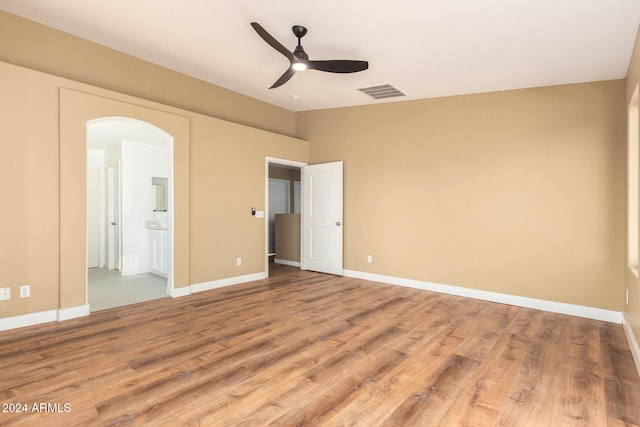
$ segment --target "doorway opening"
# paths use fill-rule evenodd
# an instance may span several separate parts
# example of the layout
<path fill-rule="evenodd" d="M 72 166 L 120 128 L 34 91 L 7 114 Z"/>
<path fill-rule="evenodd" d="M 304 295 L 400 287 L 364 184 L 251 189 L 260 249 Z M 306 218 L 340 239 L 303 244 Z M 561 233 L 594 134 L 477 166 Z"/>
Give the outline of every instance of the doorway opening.
<path fill-rule="evenodd" d="M 275 265 L 284 265 L 300 267 L 301 206 L 302 198 L 301 171 L 305 163 L 272 158 L 266 158 L 266 219 L 265 224 L 266 260 L 265 271 L 269 276 L 271 268 Z"/>
<path fill-rule="evenodd" d="M 124 117 L 107 117 L 88 121 L 86 129 L 87 167 L 87 300 L 91 312 L 166 297 L 172 288 L 173 238 L 173 138 L 161 129 L 147 122 Z"/>
<path fill-rule="evenodd" d="M 267 219 L 274 217 L 273 237 L 275 253 L 270 251 L 270 231 L 269 220 L 265 221 L 265 273 L 269 276 L 270 259 L 273 258 L 273 263 L 288 264 L 306 270 L 310 270 L 337 275 L 343 275 L 343 162 L 339 161 L 310 165 L 304 163 L 266 157 L 265 166 L 265 201 Z M 272 199 L 270 192 L 279 185 L 270 185 L 269 172 L 271 166 L 287 169 L 294 169 L 300 172 L 300 183 L 297 193 L 299 201 L 299 214 L 279 214 L 270 206 L 280 203 L 285 211 L 288 203 L 290 213 L 292 205 L 295 212 L 297 202 L 287 201 L 287 195 Z M 278 248 L 293 236 L 295 232 L 285 233 L 285 225 L 278 227 L 279 219 L 291 218 L 295 221 L 297 215 L 299 224 L 289 225 L 287 229 L 299 231 L 296 240 L 287 244 L 291 255 L 286 257 L 280 254 L 286 253 Z M 292 198 L 296 198 L 296 185 L 294 180 L 294 192 Z M 281 233 L 288 236 L 278 238 Z M 280 190 L 281 195 L 287 191 Z"/>

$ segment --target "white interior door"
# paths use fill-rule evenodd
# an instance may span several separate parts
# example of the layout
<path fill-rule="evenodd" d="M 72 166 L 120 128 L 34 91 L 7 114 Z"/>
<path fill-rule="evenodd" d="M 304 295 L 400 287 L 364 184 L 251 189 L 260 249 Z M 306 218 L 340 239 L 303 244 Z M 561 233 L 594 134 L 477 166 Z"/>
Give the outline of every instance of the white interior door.
<path fill-rule="evenodd" d="M 343 161 L 305 166 L 302 169 L 302 201 L 303 205 L 302 214 L 302 247 L 301 268 L 303 269 L 339 275 L 343 275 Z"/>
<path fill-rule="evenodd" d="M 88 169 L 87 172 L 87 268 L 95 268 L 99 267 L 100 248 L 100 177 L 99 170 L 95 169 Z"/>

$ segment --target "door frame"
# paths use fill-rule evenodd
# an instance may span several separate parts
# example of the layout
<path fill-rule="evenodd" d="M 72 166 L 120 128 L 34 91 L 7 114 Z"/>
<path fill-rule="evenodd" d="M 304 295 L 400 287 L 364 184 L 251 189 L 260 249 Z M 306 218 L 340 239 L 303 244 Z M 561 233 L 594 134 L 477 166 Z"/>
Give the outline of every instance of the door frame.
<path fill-rule="evenodd" d="M 101 170 L 92 167 L 87 169 L 87 228 L 87 268 L 100 268 L 104 266 L 101 263 L 101 255 L 103 252 L 102 244 L 104 243 L 100 233 L 102 228 L 103 223 L 101 215 L 102 213 L 102 196 L 104 188 L 101 182 Z M 95 265 L 89 263 L 90 258 L 89 254 L 97 250 Z M 90 211 L 95 211 L 95 215 L 90 215 Z M 90 220 L 93 216 L 95 221 Z"/>
<path fill-rule="evenodd" d="M 95 118 L 85 122 L 85 157 L 90 144 L 89 137 L 89 129 L 92 124 L 109 123 L 116 125 L 123 123 L 144 129 L 153 134 L 154 142 L 158 142 L 167 149 L 167 176 L 168 180 L 167 193 L 168 201 L 167 230 L 169 242 L 169 258 L 167 280 L 165 291 L 168 296 L 174 297 L 174 261 L 175 257 L 174 228 L 175 215 L 174 194 L 174 153 L 175 137 L 152 122 L 132 117 L 114 115 Z M 123 237 L 122 204 L 122 152 L 115 168 L 113 166 L 104 168 L 104 174 L 109 175 L 109 169 L 114 170 L 114 187 L 117 187 L 116 222 L 118 222 L 117 231 L 118 239 L 115 264 L 118 268 L 119 274 L 122 275 L 123 267 Z M 85 296 L 86 306 L 89 307 L 89 284 L 88 271 L 85 275 Z M 87 215 L 87 199 L 85 196 L 85 218 Z M 126 138 L 122 138 L 118 144 L 126 143 Z M 85 260 L 89 249 L 85 245 Z M 105 243 L 108 238 L 105 232 Z M 105 265 L 109 261 L 105 257 Z M 85 241 L 87 232 L 85 227 Z"/>
<path fill-rule="evenodd" d="M 269 190 L 269 164 L 297 167 L 301 169 L 309 163 L 266 156 L 265 159 L 265 199 L 264 228 L 265 238 L 264 251 L 265 263 L 264 270 L 267 277 L 269 276 L 269 258 L 268 254 L 269 250 L 269 231 L 268 222 Z M 302 238 L 300 250 L 302 251 Z"/>

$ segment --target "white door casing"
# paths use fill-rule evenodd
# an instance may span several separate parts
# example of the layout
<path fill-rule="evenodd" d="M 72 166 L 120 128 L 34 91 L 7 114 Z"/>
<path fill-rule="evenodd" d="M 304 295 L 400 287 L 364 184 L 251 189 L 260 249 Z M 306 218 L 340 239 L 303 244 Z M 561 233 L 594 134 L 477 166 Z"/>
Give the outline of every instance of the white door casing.
<path fill-rule="evenodd" d="M 88 169 L 87 172 L 87 268 L 99 268 L 100 248 L 100 171 L 96 169 Z"/>
<path fill-rule="evenodd" d="M 305 166 L 302 169 L 302 201 L 303 205 L 301 221 L 302 233 L 302 244 L 301 269 L 310 270 L 338 275 L 343 275 L 343 161 Z"/>

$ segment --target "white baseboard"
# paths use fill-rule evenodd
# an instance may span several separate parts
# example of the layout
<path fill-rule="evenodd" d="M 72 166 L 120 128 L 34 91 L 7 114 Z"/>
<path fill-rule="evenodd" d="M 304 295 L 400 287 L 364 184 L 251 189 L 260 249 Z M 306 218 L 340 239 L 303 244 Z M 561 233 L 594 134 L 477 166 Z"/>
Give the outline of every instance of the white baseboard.
<path fill-rule="evenodd" d="M 390 284 L 447 294 L 483 300 L 517 306 L 564 314 L 586 318 L 605 321 L 619 324 L 622 323 L 622 313 L 616 311 L 557 302 L 517 296 L 473 289 L 408 279 L 350 270 L 344 270 L 343 274 L 346 276 Z"/>
<path fill-rule="evenodd" d="M 169 291 L 169 295 L 173 298 L 175 298 L 187 296 L 191 294 L 191 290 L 190 286 L 183 286 L 185 287 L 173 288 Z"/>
<path fill-rule="evenodd" d="M 90 315 L 90 307 L 87 303 L 86 305 L 80 306 L 64 309 L 59 309 L 57 315 L 57 320 L 61 321 Z"/>
<path fill-rule="evenodd" d="M 2 331 L 52 322 L 67 320 L 80 317 L 87 316 L 91 313 L 89 304 L 65 309 L 43 311 L 39 312 L 4 318 L 0 319 L 0 331 Z"/>
<path fill-rule="evenodd" d="M 640 348 L 626 317 L 623 313 L 623 323 L 622 321 L 623 326 L 635 364 L 640 376 Z"/>
<path fill-rule="evenodd" d="M 46 323 L 66 320 L 86 316 L 90 314 L 90 309 L 89 304 L 65 309 L 43 311 L 10 317 L 0 319 L 0 331 L 2 331 L 36 325 Z"/>
<path fill-rule="evenodd" d="M 274 263 L 297 267 L 300 267 L 300 262 L 293 261 L 281 259 L 274 258 Z"/>
<path fill-rule="evenodd" d="M 141 274 L 148 273 L 153 273 L 150 269 L 146 268 L 147 269 L 139 269 L 133 270 L 135 269 L 124 270 L 120 271 L 120 275 L 123 276 L 128 276 Z M 165 277 L 167 276 L 162 276 Z"/>
<path fill-rule="evenodd" d="M 267 278 L 268 274 L 265 272 L 233 277 L 217 280 L 190 285 L 191 293 L 200 292 L 219 288 L 238 284 L 257 280 L 261 280 Z"/>
<path fill-rule="evenodd" d="M 24 327 L 56 321 L 57 319 L 58 310 L 49 310 L 45 311 L 9 317 L 0 319 L 0 331 L 2 331 Z"/>

